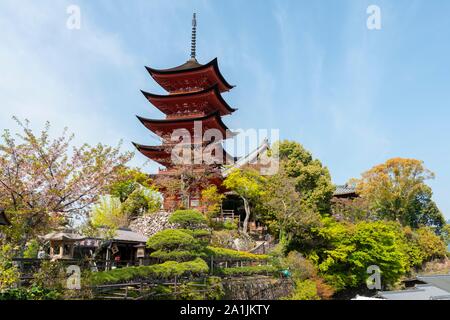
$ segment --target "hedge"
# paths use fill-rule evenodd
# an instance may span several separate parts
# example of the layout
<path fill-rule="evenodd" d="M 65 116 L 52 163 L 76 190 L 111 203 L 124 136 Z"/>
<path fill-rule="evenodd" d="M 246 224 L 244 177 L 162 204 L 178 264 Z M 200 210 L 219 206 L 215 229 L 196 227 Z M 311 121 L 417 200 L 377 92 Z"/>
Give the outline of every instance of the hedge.
<path fill-rule="evenodd" d="M 163 278 L 165 279 L 177 276 L 209 273 L 209 268 L 205 261 L 199 258 L 192 261 L 182 262 L 168 261 L 157 265 L 133 267 L 129 267 L 94 273 L 91 276 L 92 284 L 97 285 L 111 283 L 122 283 L 141 278 Z"/>
<path fill-rule="evenodd" d="M 225 248 L 208 246 L 206 250 L 207 254 L 215 258 L 222 259 L 238 260 L 245 261 L 245 260 L 249 261 L 268 260 L 270 256 L 262 254 L 255 254 L 247 252 L 234 250 Z"/>
<path fill-rule="evenodd" d="M 274 266 L 264 265 L 266 266 L 248 266 L 244 267 L 222 268 L 215 268 L 214 273 L 218 275 L 229 276 L 247 276 L 261 274 L 268 274 L 266 273 L 272 274 L 278 271 L 277 270 Z"/>
<path fill-rule="evenodd" d="M 165 251 L 174 250 L 191 250 L 199 247 L 198 241 L 191 235 L 181 230 L 173 229 L 167 229 L 162 231 L 161 231 L 149 238 L 147 242 L 148 247 L 154 250 L 167 250 Z"/>
<path fill-rule="evenodd" d="M 173 251 L 169 251 L 157 250 L 159 251 L 152 252 L 150 255 L 151 257 L 159 259 L 165 261 L 186 261 L 191 260 L 198 257 L 206 257 L 206 254 L 202 252 L 182 250 L 178 251 L 179 250 Z"/>

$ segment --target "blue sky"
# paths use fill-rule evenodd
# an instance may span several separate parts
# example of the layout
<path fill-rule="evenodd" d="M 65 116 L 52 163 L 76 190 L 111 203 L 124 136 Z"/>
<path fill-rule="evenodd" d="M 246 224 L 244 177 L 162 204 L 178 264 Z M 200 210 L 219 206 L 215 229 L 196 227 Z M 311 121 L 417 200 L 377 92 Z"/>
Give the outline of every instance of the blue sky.
<path fill-rule="evenodd" d="M 195 11 L 198 15 L 198 60 L 205 63 L 217 56 L 223 74 L 236 88 L 224 95 L 229 104 L 240 109 L 225 121 L 230 128 L 278 128 L 282 138 L 299 141 L 329 168 L 335 183 L 342 183 L 390 157 L 410 157 L 424 160 L 427 167 L 436 173 L 436 179 L 431 181 L 436 201 L 446 217 L 450 219 L 450 200 L 448 189 L 450 178 L 449 110 L 450 92 L 450 2 L 442 0 L 400 0 L 392 1 L 370 0 L 274 1 L 264 0 L 229 1 L 73 0 L 68 1 L 40 0 L 1 0 L 0 5 L 0 105 L 1 111 L 0 128 L 14 128 L 13 115 L 31 120 L 34 127 L 40 128 L 47 119 L 53 124 L 53 131 L 56 135 L 66 126 L 76 134 L 76 144 L 81 142 L 115 144 L 123 138 L 125 149 L 132 149 L 131 141 L 147 144 L 157 143 L 134 116 L 138 114 L 147 117 L 161 118 L 161 114 L 146 101 L 139 90 L 164 93 L 145 71 L 144 65 L 160 68 L 174 67 L 189 59 L 191 14 Z M 366 9 L 373 3 L 381 8 L 382 30 L 368 30 Z M 72 3 L 81 8 L 81 30 L 66 29 L 67 8 Z M 144 164 L 145 158 L 138 154 L 132 164 L 139 166 Z M 153 163 L 143 167 L 149 173 L 157 168 Z"/>

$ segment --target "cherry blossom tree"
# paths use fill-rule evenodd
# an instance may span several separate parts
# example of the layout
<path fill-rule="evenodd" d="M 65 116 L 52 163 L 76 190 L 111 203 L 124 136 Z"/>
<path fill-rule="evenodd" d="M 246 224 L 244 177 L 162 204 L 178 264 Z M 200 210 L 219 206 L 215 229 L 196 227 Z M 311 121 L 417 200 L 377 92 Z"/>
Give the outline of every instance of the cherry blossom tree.
<path fill-rule="evenodd" d="M 45 127 L 39 134 L 35 134 L 30 128 L 28 120 L 23 122 L 15 118 L 22 132 L 14 136 L 9 130 L 5 130 L 0 141 L 0 207 L 4 207 L 13 226 L 5 230 L 7 239 L 23 247 L 29 239 L 48 231 L 51 227 L 67 224 L 69 220 L 85 215 L 90 207 L 113 181 L 117 179 L 118 169 L 124 166 L 132 157 L 132 153 L 120 151 L 120 144 L 115 148 L 98 143 L 95 147 L 85 144 L 80 147 L 72 147 L 73 135 L 69 135 L 66 128 L 60 137 L 52 139 L 49 134 L 50 124 L 46 123 Z"/>

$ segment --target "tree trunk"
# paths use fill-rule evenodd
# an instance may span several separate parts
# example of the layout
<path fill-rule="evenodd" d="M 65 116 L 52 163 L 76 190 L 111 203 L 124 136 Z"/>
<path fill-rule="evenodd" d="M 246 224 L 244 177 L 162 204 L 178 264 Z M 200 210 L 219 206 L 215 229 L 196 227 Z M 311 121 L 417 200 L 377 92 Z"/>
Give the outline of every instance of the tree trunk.
<path fill-rule="evenodd" d="M 244 203 L 244 207 L 246 215 L 244 221 L 243 226 L 243 230 L 244 234 L 248 234 L 248 224 L 250 216 L 250 206 L 248 201 L 246 198 L 242 197 Z"/>

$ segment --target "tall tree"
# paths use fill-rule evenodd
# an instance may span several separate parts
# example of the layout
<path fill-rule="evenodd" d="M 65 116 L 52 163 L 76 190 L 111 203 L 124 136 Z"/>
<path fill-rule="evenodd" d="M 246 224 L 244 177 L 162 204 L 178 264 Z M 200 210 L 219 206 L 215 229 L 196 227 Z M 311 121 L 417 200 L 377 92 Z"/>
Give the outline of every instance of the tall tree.
<path fill-rule="evenodd" d="M 277 151 L 280 161 L 281 167 L 283 167 L 287 175 L 295 180 L 295 185 L 296 191 L 300 194 L 302 207 L 311 210 L 316 210 L 322 214 L 326 214 L 330 212 L 331 200 L 333 193 L 335 189 L 331 181 L 331 177 L 327 168 L 323 166 L 319 160 L 313 158 L 311 153 L 308 151 L 299 143 L 285 140 L 278 142 L 278 145 L 274 146 L 273 150 Z"/>
<path fill-rule="evenodd" d="M 262 186 L 265 180 L 257 171 L 249 168 L 243 169 L 233 169 L 224 181 L 223 184 L 225 187 L 233 191 L 242 198 L 246 215 L 244 220 L 243 227 L 243 232 L 246 233 L 248 232 L 248 223 L 250 218 L 251 212 L 251 202 L 255 202 L 262 196 L 263 192 Z"/>
<path fill-rule="evenodd" d="M 92 211 L 90 217 L 90 222 L 92 226 L 96 228 L 105 227 L 115 231 L 115 229 L 128 226 L 128 214 L 123 210 L 123 206 L 119 198 L 113 197 L 109 195 L 105 196 L 101 196 L 97 202 L 92 208 Z"/>
<path fill-rule="evenodd" d="M 113 181 L 111 185 L 108 188 L 108 194 L 119 198 L 121 202 L 125 202 L 130 195 L 137 189 L 140 189 L 141 187 L 150 188 L 154 188 L 153 181 L 149 176 L 149 175 L 136 168 L 120 167 L 117 173 L 117 180 Z"/>
<path fill-rule="evenodd" d="M 288 176 L 285 169 L 281 167 L 279 172 L 272 176 L 267 177 L 267 182 L 264 186 L 265 191 L 262 197 L 262 202 L 261 218 L 267 224 L 271 230 L 279 232 L 279 238 L 282 243 L 287 244 L 292 237 L 301 238 L 305 236 L 310 228 L 317 225 L 320 221 L 320 216 L 317 211 L 311 210 L 302 206 L 301 202 L 302 198 L 300 193 L 296 191 L 295 179 Z"/>
<path fill-rule="evenodd" d="M 119 174 L 117 180 L 113 182 L 111 186 L 108 187 L 108 191 L 110 195 L 119 199 L 122 204 L 122 210 L 127 214 L 129 219 L 133 219 L 146 213 L 152 213 L 161 209 L 162 200 L 162 196 L 157 189 L 149 175 L 144 173 L 138 169 L 123 167 L 119 169 Z"/>
<path fill-rule="evenodd" d="M 405 225 L 415 228 L 422 226 L 428 226 L 435 227 L 438 231 L 446 224 L 443 216 L 432 199 L 432 190 L 425 182 L 430 179 L 434 179 L 434 174 L 425 167 L 422 161 L 414 159 L 394 158 L 374 167 L 368 171 L 362 174 L 361 179 L 356 180 L 358 193 L 368 201 L 370 210 L 376 213 L 379 218 L 398 221 Z"/>
<path fill-rule="evenodd" d="M 28 121 L 23 123 L 16 119 L 23 132 L 15 137 L 6 129 L 2 136 L 3 140 L 0 144 L 0 206 L 5 208 L 12 223 L 12 227 L 4 230 L 9 241 L 14 241 L 23 247 L 29 239 L 48 230 L 52 226 L 59 223 L 66 223 L 70 218 L 87 213 L 90 205 L 94 203 L 98 197 L 117 177 L 118 168 L 127 163 L 132 158 L 132 153 L 120 153 L 120 147 L 111 147 L 100 144 L 93 147 L 85 144 L 80 147 L 69 148 L 74 135 L 67 135 L 67 128 L 59 138 L 51 139 L 49 134 L 50 126 L 48 122 L 43 131 L 36 135 L 30 128 Z"/>

